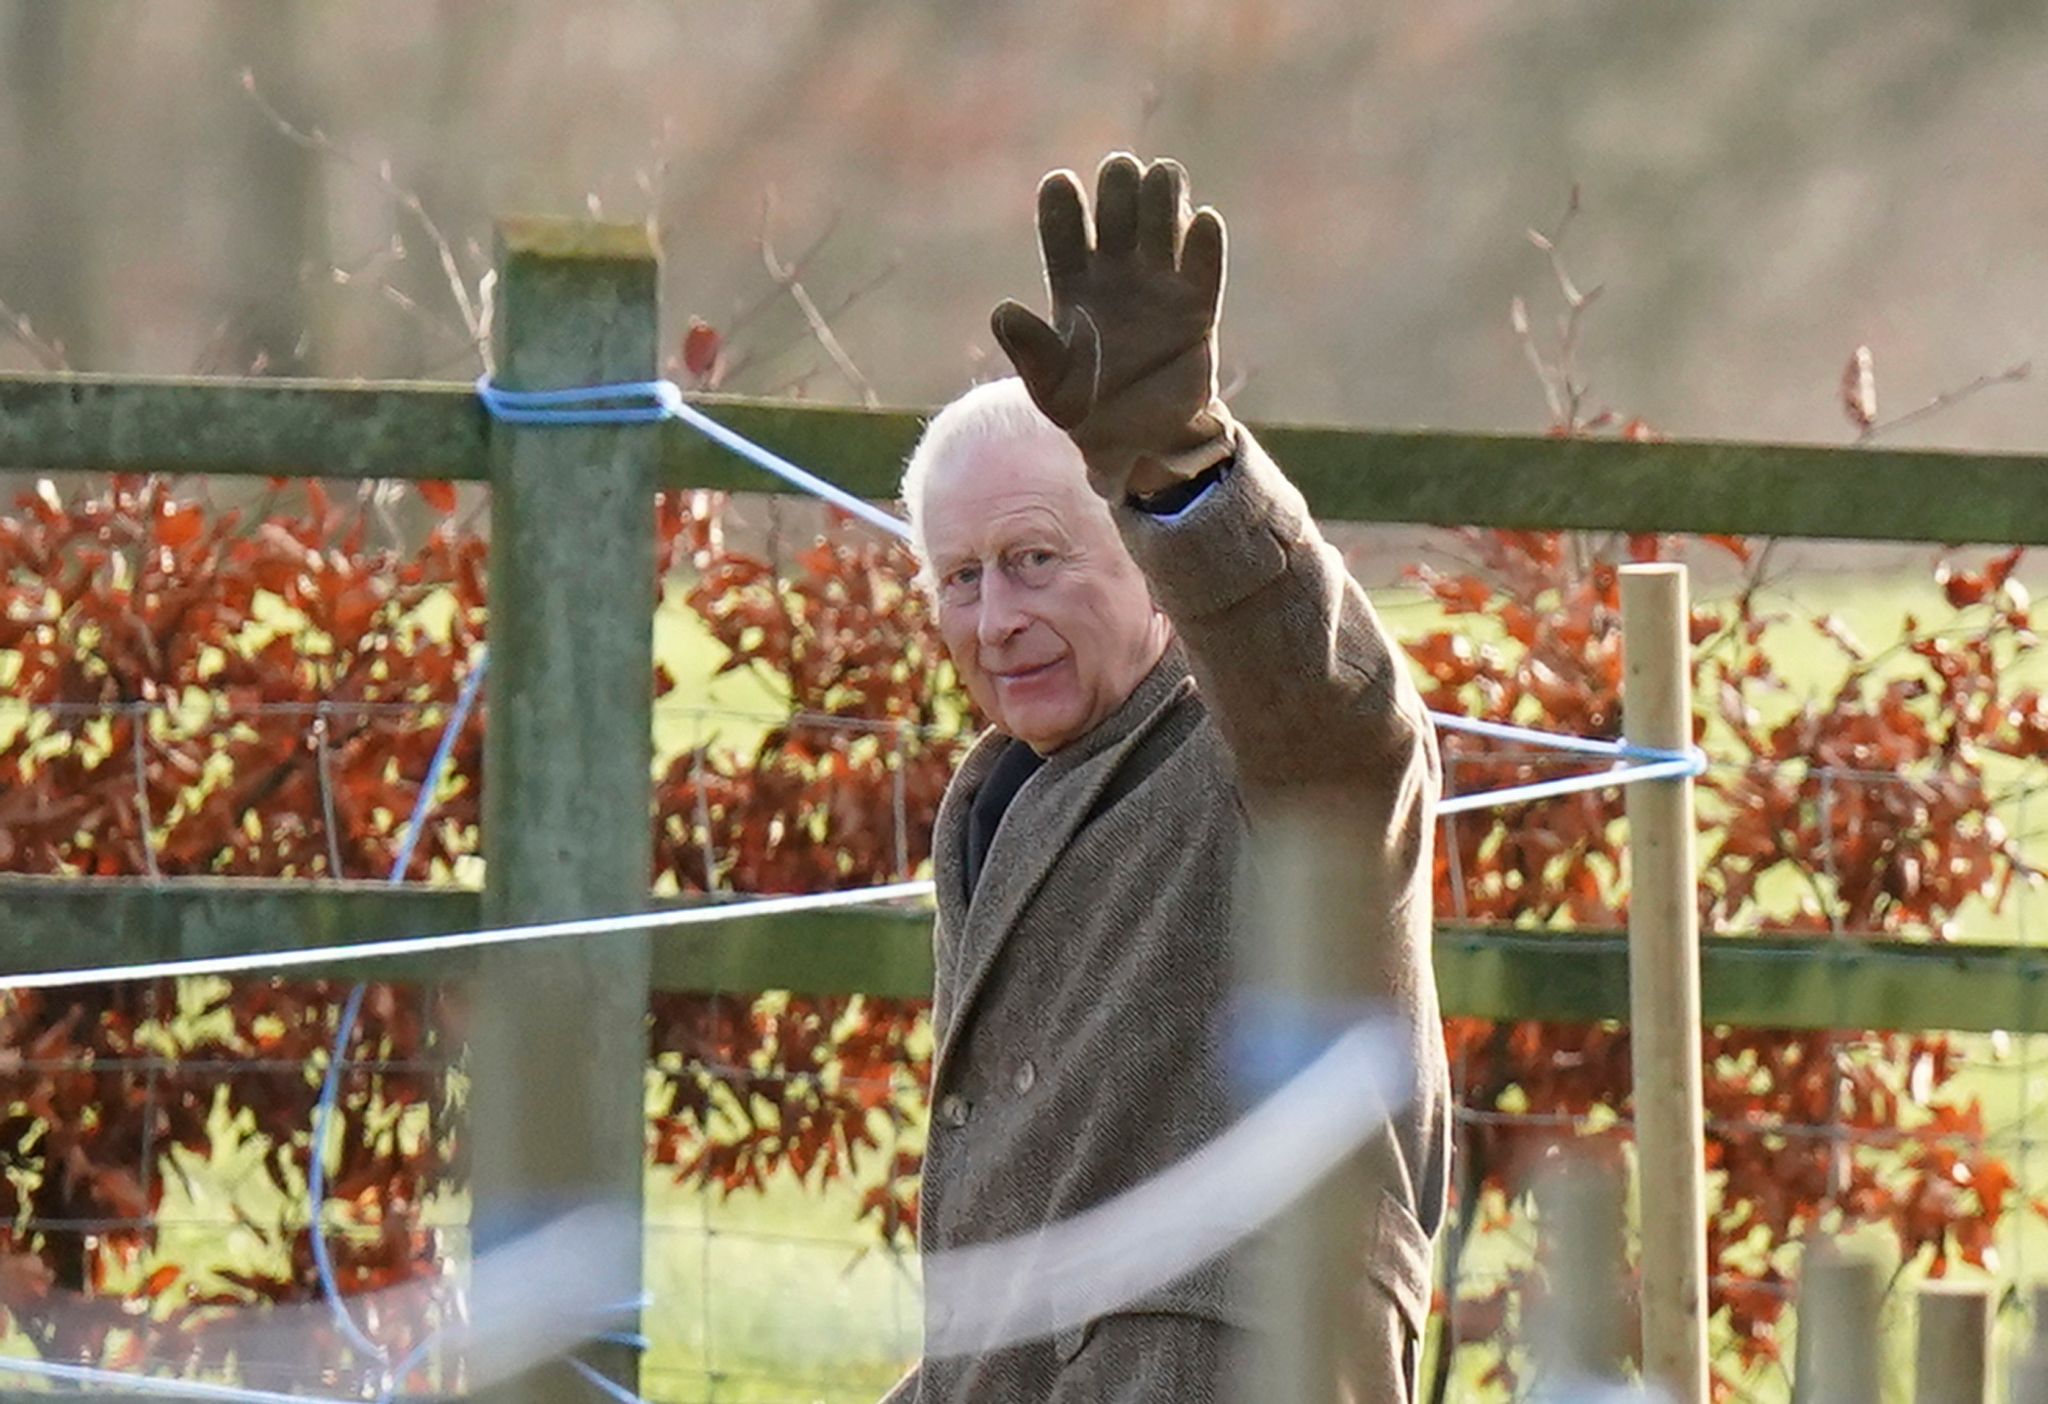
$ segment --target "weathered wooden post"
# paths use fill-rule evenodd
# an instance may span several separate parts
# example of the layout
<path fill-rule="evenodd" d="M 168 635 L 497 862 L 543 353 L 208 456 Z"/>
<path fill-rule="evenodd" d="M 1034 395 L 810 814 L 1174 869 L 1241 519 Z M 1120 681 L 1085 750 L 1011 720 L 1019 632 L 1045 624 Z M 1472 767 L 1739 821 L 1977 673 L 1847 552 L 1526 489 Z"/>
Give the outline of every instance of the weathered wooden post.
<path fill-rule="evenodd" d="M 1342 788 L 1264 800 L 1252 832 L 1260 907 L 1239 930 L 1240 1018 L 1248 1021 L 1249 1045 L 1264 1050 L 1266 1079 L 1298 1073 L 1361 1017 L 1390 1012 L 1405 960 L 1395 896 L 1381 888 L 1384 869 L 1357 856 L 1385 838 L 1385 813 L 1357 791 Z M 1230 1396 L 1242 1404 L 1325 1404 L 1338 1399 L 1367 1399 L 1389 1356 L 1405 1347 L 1406 1326 L 1394 1314 L 1393 1284 L 1426 1295 L 1429 1267 L 1403 1252 L 1395 1224 L 1405 1172 L 1392 1128 L 1383 1127 L 1366 1138 L 1270 1226 L 1252 1254 L 1261 1330 Z M 1412 1088 L 1417 1056 L 1412 1043 L 1401 1055 Z M 1411 1037 L 1440 1037 L 1432 1020 Z"/>
<path fill-rule="evenodd" d="M 1626 792 L 1631 877 L 1629 930 L 1632 1063 L 1642 1242 L 1641 1279 L 1644 1376 L 1678 1404 L 1705 1404 L 1708 1396 L 1701 1024 L 1693 781 L 1679 778 L 1632 784 Z M 1620 573 L 1624 647 L 1624 731 L 1629 743 L 1679 751 L 1692 745 L 1687 587 L 1684 566 L 1658 563 L 1623 567 Z"/>
<path fill-rule="evenodd" d="M 1829 1243 L 1820 1241 L 1807 1249 L 1802 1267 L 1798 1306 L 1794 1393 L 1796 1404 L 1877 1404 L 1882 1395 L 1879 1319 L 1882 1292 L 1879 1265 L 1866 1255 L 1844 1251 Z"/>
<path fill-rule="evenodd" d="M 1990 1404 L 1992 1301 L 1990 1289 L 1982 1283 L 1929 1280 L 1919 1287 L 1914 1400 L 1919 1404 Z"/>
<path fill-rule="evenodd" d="M 1626 1196 L 1620 1173 L 1586 1158 L 1567 1156 L 1543 1173 L 1534 1188 L 1540 1229 L 1548 1259 L 1548 1287 L 1532 1345 L 1545 1383 L 1541 1396 L 1561 1400 L 1598 1392 L 1599 1386 L 1619 1387 L 1627 1376 Z"/>
<path fill-rule="evenodd" d="M 1321 1050 L 1346 1012 L 1365 1008 L 1366 990 L 1349 956 L 1364 945 L 1352 929 L 1371 901 L 1356 879 L 1363 867 L 1346 852 L 1351 831 L 1310 803 L 1268 814 L 1256 834 L 1261 911 L 1239 934 L 1240 985 L 1247 997 L 1236 1016 L 1251 1022 L 1249 1046 L 1270 1045 L 1278 1055 L 1267 1076 L 1293 1073 Z M 1354 1305 L 1360 1273 L 1359 1235 L 1376 1200 L 1373 1168 L 1365 1157 L 1354 1156 L 1276 1219 L 1255 1251 L 1256 1299 L 1266 1324 L 1232 1384 L 1233 1404 L 1313 1404 L 1336 1397 L 1334 1383 L 1344 1370 L 1344 1345 L 1359 1329 Z"/>
<path fill-rule="evenodd" d="M 650 899 L 652 654 L 656 432 L 652 426 L 495 426 L 491 435 L 490 651 L 483 832 L 486 866 L 485 919 L 491 925 L 642 910 Z M 629 1208 L 637 1220 L 643 1190 L 645 1025 L 650 963 L 645 935 L 616 935 L 491 951 L 474 986 L 470 1157 L 474 1184 L 473 1239 L 477 1250 L 567 1209 L 592 1204 Z M 657 368 L 657 258 L 644 227 L 510 219 L 498 227 L 497 383 L 512 391 L 648 380 Z M 625 1346 L 593 1346 L 585 1358 L 619 1384 L 635 1387 L 638 1362 Z M 542 1399 L 541 1376 L 530 1376 L 496 1393 L 506 1401 Z M 637 1236 L 621 1277 L 640 1281 Z M 546 1376 L 555 1393 L 589 1387 Z"/>
<path fill-rule="evenodd" d="M 2026 1346 L 2011 1363 L 2007 1394 L 2008 1404 L 2048 1404 L 2048 1287 L 2037 1286 L 2032 1296 L 2032 1328 Z"/>

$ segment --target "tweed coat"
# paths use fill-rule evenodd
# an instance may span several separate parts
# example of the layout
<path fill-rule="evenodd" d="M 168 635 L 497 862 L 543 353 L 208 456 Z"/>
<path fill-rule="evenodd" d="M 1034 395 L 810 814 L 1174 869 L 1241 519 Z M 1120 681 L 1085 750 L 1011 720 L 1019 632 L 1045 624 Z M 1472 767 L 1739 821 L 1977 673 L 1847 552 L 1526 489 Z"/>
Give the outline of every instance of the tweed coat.
<path fill-rule="evenodd" d="M 949 787 L 937 821 L 933 1112 L 922 1182 L 922 1247 L 932 1253 L 1038 1229 L 1116 1195 L 1180 1160 L 1226 1129 L 1238 1109 L 1223 1054 L 1234 971 L 1233 930 L 1252 904 L 1253 844 L 1267 819 L 1309 805 L 1355 860 L 1345 911 L 1358 939 L 1333 993 L 1378 1000 L 1405 1023 L 1419 1091 L 1391 1128 L 1360 1153 L 1368 1240 L 1359 1244 L 1348 1363 L 1327 1397 L 1357 1404 L 1412 1398 L 1416 1347 L 1429 1303 L 1431 1240 L 1442 1218 L 1446 1179 L 1448 1087 L 1429 950 L 1431 839 L 1439 767 L 1427 715 L 1370 603 L 1312 522 L 1301 495 L 1242 429 L 1235 462 L 1215 488 L 1174 518 L 1116 507 L 1117 525 L 1178 639 L 1110 718 L 1046 759 L 1005 810 L 974 892 L 964 888 L 967 814 L 1008 738 L 991 732 L 972 749 Z M 1235 1252 L 1077 1331 L 984 1355 L 929 1359 L 890 1396 L 891 1404 L 1066 1404 L 1105 1399 L 1181 1404 L 1223 1396 L 1212 1363 L 1258 1315 Z"/>

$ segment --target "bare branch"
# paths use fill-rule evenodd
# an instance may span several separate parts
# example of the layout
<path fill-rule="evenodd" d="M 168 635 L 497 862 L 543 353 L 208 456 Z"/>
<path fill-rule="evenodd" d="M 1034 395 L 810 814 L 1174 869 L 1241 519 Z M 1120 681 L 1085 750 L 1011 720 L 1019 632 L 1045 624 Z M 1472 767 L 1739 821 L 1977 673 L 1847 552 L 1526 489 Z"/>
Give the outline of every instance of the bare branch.
<path fill-rule="evenodd" d="M 58 372 L 71 370 L 62 344 L 44 337 L 36 331 L 28 317 L 0 301 L 0 323 L 11 337 L 26 349 L 46 371 Z"/>
<path fill-rule="evenodd" d="M 659 213 L 666 203 L 668 178 L 672 168 L 677 125 L 673 116 L 663 119 L 661 134 L 653 145 L 653 166 L 636 169 L 634 180 L 644 199 L 644 219 L 651 233 L 656 228 Z"/>
<path fill-rule="evenodd" d="M 1543 391 L 1549 412 L 1554 424 L 1563 423 L 1565 414 L 1564 405 L 1557 388 L 1554 372 L 1534 340 L 1523 299 L 1518 295 L 1512 299 L 1510 313 L 1511 324 Z"/>
<path fill-rule="evenodd" d="M 1886 433 L 1953 407 L 1991 387 L 2025 381 L 2031 376 L 2031 361 L 2022 361 L 1998 373 L 1981 375 L 1963 386 L 1941 392 L 1919 407 L 1889 419 L 1867 425 L 1858 433 L 1855 442 L 1859 444 L 1868 443 L 1880 434 Z"/>
<path fill-rule="evenodd" d="M 249 99 L 280 134 L 293 143 L 332 160 L 368 178 L 414 221 L 433 247 L 469 343 L 486 372 L 493 370 L 492 351 L 480 311 L 449 239 L 424 206 L 418 194 L 395 181 L 389 160 L 373 166 L 332 139 L 319 127 L 300 128 L 264 97 L 251 70 L 243 69 L 240 82 Z"/>
<path fill-rule="evenodd" d="M 781 264 L 775 252 L 769 227 L 772 220 L 773 208 L 772 196 L 764 202 L 763 223 L 759 244 L 764 264 L 771 278 L 788 293 L 803 315 L 814 337 L 841 373 L 856 389 L 864 406 L 872 408 L 879 406 L 879 398 L 834 332 L 828 320 L 800 279 L 794 266 Z"/>
<path fill-rule="evenodd" d="M 1598 288 L 1583 296 L 1572 281 L 1562 260 L 1561 247 L 1566 232 L 1581 209 L 1581 187 L 1575 181 L 1570 189 L 1566 209 L 1548 234 L 1531 228 L 1527 233 L 1529 240 L 1548 256 L 1555 276 L 1568 306 L 1576 307 L 1598 295 Z"/>
<path fill-rule="evenodd" d="M 1556 321 L 1556 342 L 1553 354 L 1547 357 L 1532 336 L 1525 302 L 1517 296 L 1511 307 L 1511 321 L 1531 365 L 1542 384 L 1554 427 L 1574 435 L 1614 417 L 1605 410 L 1589 419 L 1583 414 L 1592 387 L 1580 377 L 1577 358 L 1585 314 L 1604 290 L 1601 284 L 1582 289 L 1571 274 L 1562 252 L 1565 235 L 1582 208 L 1581 187 L 1573 183 L 1564 211 L 1548 232 L 1532 228 L 1525 231 L 1529 243 L 1544 253 L 1566 308 Z"/>
<path fill-rule="evenodd" d="M 727 320 L 723 334 L 729 341 L 742 329 L 780 301 L 783 290 L 780 281 L 772 283 L 766 291 Z M 800 278 L 806 275 L 812 262 L 837 230 L 841 212 L 835 211 L 828 218 L 823 230 L 786 267 L 792 276 Z M 771 191 L 764 199 L 763 239 L 767 230 L 767 212 L 774 198 Z"/>

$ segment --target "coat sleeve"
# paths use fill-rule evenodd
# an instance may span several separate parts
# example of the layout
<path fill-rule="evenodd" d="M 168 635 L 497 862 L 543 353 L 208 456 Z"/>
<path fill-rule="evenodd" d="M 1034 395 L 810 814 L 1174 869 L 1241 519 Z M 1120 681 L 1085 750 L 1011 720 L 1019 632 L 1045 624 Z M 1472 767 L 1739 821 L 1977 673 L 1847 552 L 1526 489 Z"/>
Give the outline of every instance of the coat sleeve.
<path fill-rule="evenodd" d="M 1310 790 L 1391 781 L 1416 764 L 1434 782 L 1436 763 L 1432 731 L 1418 694 L 1372 605 L 1314 523 L 1301 496 L 1248 431 L 1239 426 L 1236 460 L 1214 487 L 1176 516 L 1155 516 L 1127 505 L 1114 509 L 1119 529 L 1187 650 L 1205 700 L 1230 750 L 1249 799 L 1260 792 Z"/>
<path fill-rule="evenodd" d="M 1412 1217 L 1421 1259 L 1442 1218 L 1447 1178 L 1449 1089 L 1431 955 L 1432 840 L 1441 774 L 1432 725 L 1400 655 L 1361 588 L 1313 523 L 1301 494 L 1241 427 L 1236 460 L 1208 492 L 1176 515 L 1155 517 L 1126 505 L 1114 509 L 1119 529 L 1181 639 L 1209 714 L 1229 751 L 1256 858 L 1247 873 L 1246 931 L 1282 936 L 1270 922 L 1310 919 L 1356 933 L 1358 939 L 1329 944 L 1262 939 L 1253 943 L 1279 987 L 1312 990 L 1319 998 L 1364 999 L 1390 1014 L 1406 1035 L 1416 1095 L 1395 1117 L 1392 1137 L 1371 1143 L 1371 1178 Z M 1387 1290 L 1413 1322 L 1428 1313 L 1426 1272 L 1400 1275 L 1424 1285 Z M 1289 893 L 1290 908 L 1260 900 L 1266 897 Z M 1375 1271 L 1393 1261 L 1375 1247 Z"/>

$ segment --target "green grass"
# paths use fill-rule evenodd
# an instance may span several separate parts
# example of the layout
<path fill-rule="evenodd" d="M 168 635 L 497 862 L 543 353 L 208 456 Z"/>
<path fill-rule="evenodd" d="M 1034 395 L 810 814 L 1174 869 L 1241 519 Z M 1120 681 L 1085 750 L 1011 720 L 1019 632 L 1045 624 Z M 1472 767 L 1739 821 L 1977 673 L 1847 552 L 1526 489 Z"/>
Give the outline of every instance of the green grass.
<path fill-rule="evenodd" d="M 756 1401 L 814 1401 L 818 1404 L 868 1404 L 887 1390 L 917 1353 L 921 1299 L 915 1260 L 901 1258 L 877 1245 L 873 1234 L 854 1223 L 859 1195 L 844 1184 L 818 1191 L 781 1178 L 765 1195 L 746 1190 L 727 1198 L 677 1185 L 668 1173 L 651 1172 L 648 1181 L 648 1288 L 654 1302 L 643 1321 L 651 1341 L 643 1381 L 651 1397 L 672 1403 L 752 1404 Z"/>
<path fill-rule="evenodd" d="M 654 749 L 658 765 L 703 743 L 741 752 L 751 751 L 775 721 L 789 710 L 788 690 L 757 667 L 717 672 L 730 656 L 674 588 L 666 591 L 654 619 L 655 657 L 678 683 L 673 691 L 655 702 Z"/>

